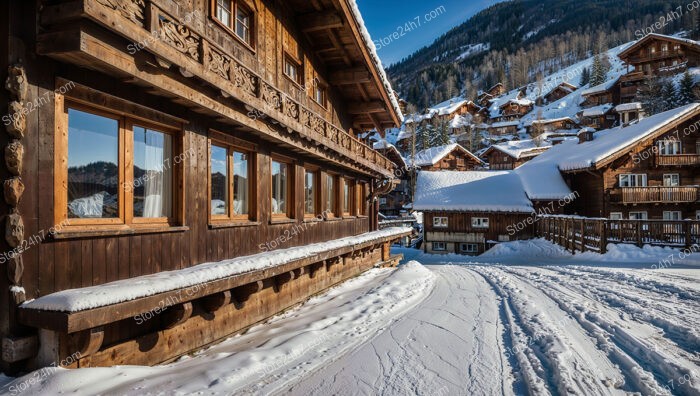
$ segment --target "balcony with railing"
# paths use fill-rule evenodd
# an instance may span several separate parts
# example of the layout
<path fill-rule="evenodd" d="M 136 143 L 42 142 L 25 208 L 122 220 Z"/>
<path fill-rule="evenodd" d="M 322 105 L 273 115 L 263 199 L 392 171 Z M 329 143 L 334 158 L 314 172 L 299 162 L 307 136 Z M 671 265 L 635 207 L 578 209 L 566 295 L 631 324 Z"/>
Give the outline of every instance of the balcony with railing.
<path fill-rule="evenodd" d="M 672 51 L 660 51 L 652 53 L 647 53 L 643 55 L 634 56 L 629 58 L 629 63 L 634 64 L 643 63 L 658 60 L 672 58 L 679 58 L 687 56 L 683 50 L 674 50 Z"/>
<path fill-rule="evenodd" d="M 656 155 L 656 164 L 659 166 L 700 166 L 700 154 L 680 154 L 676 155 Z"/>
<path fill-rule="evenodd" d="M 688 186 L 670 187 L 657 186 L 653 187 L 631 187 L 621 188 L 614 190 L 611 196 L 615 202 L 626 204 L 674 203 L 690 203 L 698 201 L 700 188 L 697 186 Z"/>

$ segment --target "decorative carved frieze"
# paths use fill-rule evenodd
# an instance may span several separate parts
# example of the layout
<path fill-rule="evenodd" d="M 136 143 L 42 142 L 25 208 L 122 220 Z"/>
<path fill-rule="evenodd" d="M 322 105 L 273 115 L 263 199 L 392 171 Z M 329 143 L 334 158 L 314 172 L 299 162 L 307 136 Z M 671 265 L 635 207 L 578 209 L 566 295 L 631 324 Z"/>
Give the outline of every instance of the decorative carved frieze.
<path fill-rule="evenodd" d="M 24 135 L 26 128 L 26 116 L 24 113 L 25 110 L 21 103 L 16 101 L 11 101 L 8 107 L 10 120 L 10 122 L 7 126 L 7 131 L 12 137 L 20 139 L 24 137 Z"/>
<path fill-rule="evenodd" d="M 284 107 L 283 107 L 285 115 L 292 118 L 293 119 L 299 119 L 300 114 L 299 113 L 299 105 L 292 100 L 291 98 L 285 97 L 284 100 Z"/>
<path fill-rule="evenodd" d="M 24 70 L 21 66 L 15 65 L 8 68 L 8 76 L 6 82 L 6 88 L 13 96 L 13 98 L 21 102 L 25 101 L 27 93 L 28 85 L 27 78 Z"/>
<path fill-rule="evenodd" d="M 187 26 L 178 24 L 168 19 L 161 15 L 158 19 L 160 38 L 165 42 L 171 45 L 183 54 L 187 55 L 196 61 L 200 62 L 200 49 L 201 38 L 196 34 L 190 30 Z"/>
<path fill-rule="evenodd" d="M 3 186 L 4 188 L 4 198 L 7 204 L 14 207 L 18 206 L 20 202 L 25 189 L 25 187 L 23 183 L 19 177 L 15 177 L 5 181 Z"/>
<path fill-rule="evenodd" d="M 262 99 L 274 109 L 280 111 L 282 110 L 282 97 L 279 91 L 278 91 L 273 87 L 265 82 L 261 82 Z"/>
<path fill-rule="evenodd" d="M 120 13 L 124 17 L 136 23 L 143 25 L 144 19 L 145 0 L 94 0 L 99 4 L 112 9 Z"/>
<path fill-rule="evenodd" d="M 7 168 L 12 175 L 19 176 L 22 172 L 23 166 L 24 148 L 20 141 L 15 140 L 10 143 L 5 149 L 5 163 Z"/>
<path fill-rule="evenodd" d="M 257 96 L 257 82 L 258 78 L 243 66 L 236 63 L 235 62 L 232 68 L 231 67 L 230 79 L 235 85 L 237 87 L 241 89 L 245 92 L 253 96 Z"/>
<path fill-rule="evenodd" d="M 207 48 L 205 55 L 205 60 L 208 70 L 215 73 L 225 79 L 229 79 L 232 60 L 229 57 L 211 48 Z"/>

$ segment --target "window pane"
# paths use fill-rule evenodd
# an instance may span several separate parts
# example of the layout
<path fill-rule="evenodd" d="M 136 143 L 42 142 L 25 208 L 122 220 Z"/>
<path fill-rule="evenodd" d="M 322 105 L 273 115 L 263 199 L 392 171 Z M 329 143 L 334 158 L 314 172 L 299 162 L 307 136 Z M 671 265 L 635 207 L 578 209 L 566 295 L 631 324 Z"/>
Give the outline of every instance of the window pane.
<path fill-rule="evenodd" d="M 344 187 L 343 194 L 343 213 L 349 213 L 349 208 L 350 206 L 349 199 L 350 201 L 349 186 L 348 180 L 343 183 L 343 189 Z"/>
<path fill-rule="evenodd" d="M 172 137 L 167 134 L 157 131 L 134 126 L 133 130 L 134 136 L 134 189 L 134 217 L 155 218 L 170 217 L 172 213 Z"/>
<path fill-rule="evenodd" d="M 247 43 L 250 44 L 250 13 L 245 10 L 240 6 L 236 8 L 236 34 Z"/>
<path fill-rule="evenodd" d="M 244 153 L 234 152 L 234 214 L 239 215 L 249 215 L 249 155 Z"/>
<path fill-rule="evenodd" d="M 212 145 L 211 152 L 211 215 L 228 215 L 229 170 L 228 165 L 228 152 L 226 148 Z"/>
<path fill-rule="evenodd" d="M 217 0 L 216 16 L 218 20 L 227 26 L 231 27 L 231 4 L 230 0 Z"/>
<path fill-rule="evenodd" d="M 335 181 L 335 177 L 331 176 L 332 175 L 327 175 L 327 179 L 326 202 L 326 209 L 332 213 L 334 213 L 336 209 L 336 200 Z"/>
<path fill-rule="evenodd" d="M 316 190 L 315 181 L 316 177 L 315 173 L 307 171 L 305 177 L 305 213 L 310 214 L 315 214 L 316 210 Z"/>
<path fill-rule="evenodd" d="M 288 177 L 288 165 L 283 163 L 272 161 L 272 213 L 278 215 L 283 215 L 287 213 L 287 201 L 288 189 L 287 185 Z"/>
<path fill-rule="evenodd" d="M 68 218 L 119 218 L 118 192 L 119 184 L 118 158 L 119 154 L 119 124 L 117 120 L 104 117 L 72 109 L 68 110 L 69 121 L 68 152 Z"/>

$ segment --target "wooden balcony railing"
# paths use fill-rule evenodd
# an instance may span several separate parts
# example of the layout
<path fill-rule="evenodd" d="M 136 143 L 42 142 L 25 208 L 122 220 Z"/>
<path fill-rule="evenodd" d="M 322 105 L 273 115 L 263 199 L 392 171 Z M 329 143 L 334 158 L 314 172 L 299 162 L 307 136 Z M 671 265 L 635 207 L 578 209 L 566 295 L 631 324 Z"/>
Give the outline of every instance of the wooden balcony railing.
<path fill-rule="evenodd" d="M 700 154 L 683 154 L 679 155 L 656 155 L 656 164 L 660 166 L 689 166 L 700 165 Z"/>
<path fill-rule="evenodd" d="M 355 163 L 389 177 L 395 169 L 394 163 L 352 135 L 306 106 L 303 97 L 301 102 L 284 92 L 236 57 L 232 51 L 226 51 L 214 40 L 205 35 L 201 22 L 189 16 L 180 18 L 173 16 L 179 12 L 169 2 L 160 0 L 131 0 L 120 2 L 109 0 L 76 0 L 72 7 L 82 12 L 63 12 L 62 5 L 45 7 L 41 21 L 46 26 L 75 24 L 75 18 L 86 17 L 106 27 L 134 43 L 149 43 L 144 49 L 155 54 L 162 64 L 177 65 L 186 77 L 195 77 L 221 92 L 223 97 L 231 97 L 246 104 L 246 109 L 258 119 L 258 114 L 265 115 L 299 134 L 303 138 L 334 151 L 346 158 L 346 163 Z"/>
<path fill-rule="evenodd" d="M 700 187 L 696 186 L 683 186 L 681 187 L 633 187 L 617 189 L 614 194 L 619 202 L 626 204 L 661 203 L 686 203 L 698 201 Z"/>
<path fill-rule="evenodd" d="M 673 57 L 685 57 L 685 51 L 660 51 L 653 53 L 649 53 L 642 56 L 637 56 L 629 58 L 629 63 L 633 64 L 647 62 L 662 59 Z"/>

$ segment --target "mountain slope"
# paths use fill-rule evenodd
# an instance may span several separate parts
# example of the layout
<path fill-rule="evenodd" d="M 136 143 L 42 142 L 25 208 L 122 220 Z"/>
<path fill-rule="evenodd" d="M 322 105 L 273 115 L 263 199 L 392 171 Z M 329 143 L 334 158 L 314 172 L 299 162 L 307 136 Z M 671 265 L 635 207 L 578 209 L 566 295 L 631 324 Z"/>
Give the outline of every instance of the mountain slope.
<path fill-rule="evenodd" d="M 664 0 L 514 0 L 495 5 L 483 11 L 439 38 L 431 45 L 421 49 L 401 62 L 390 67 L 388 71 L 396 89 L 408 102 L 423 108 L 463 92 L 472 98 L 478 89 L 484 89 L 497 82 L 503 82 L 510 88 L 523 85 L 535 79 L 539 73 L 547 75 L 601 51 L 639 38 L 648 27 L 661 20 L 663 27 L 656 32 L 668 33 L 680 30 L 693 30 L 696 10 L 691 13 L 682 5 L 682 13 L 670 14 L 679 6 Z"/>

